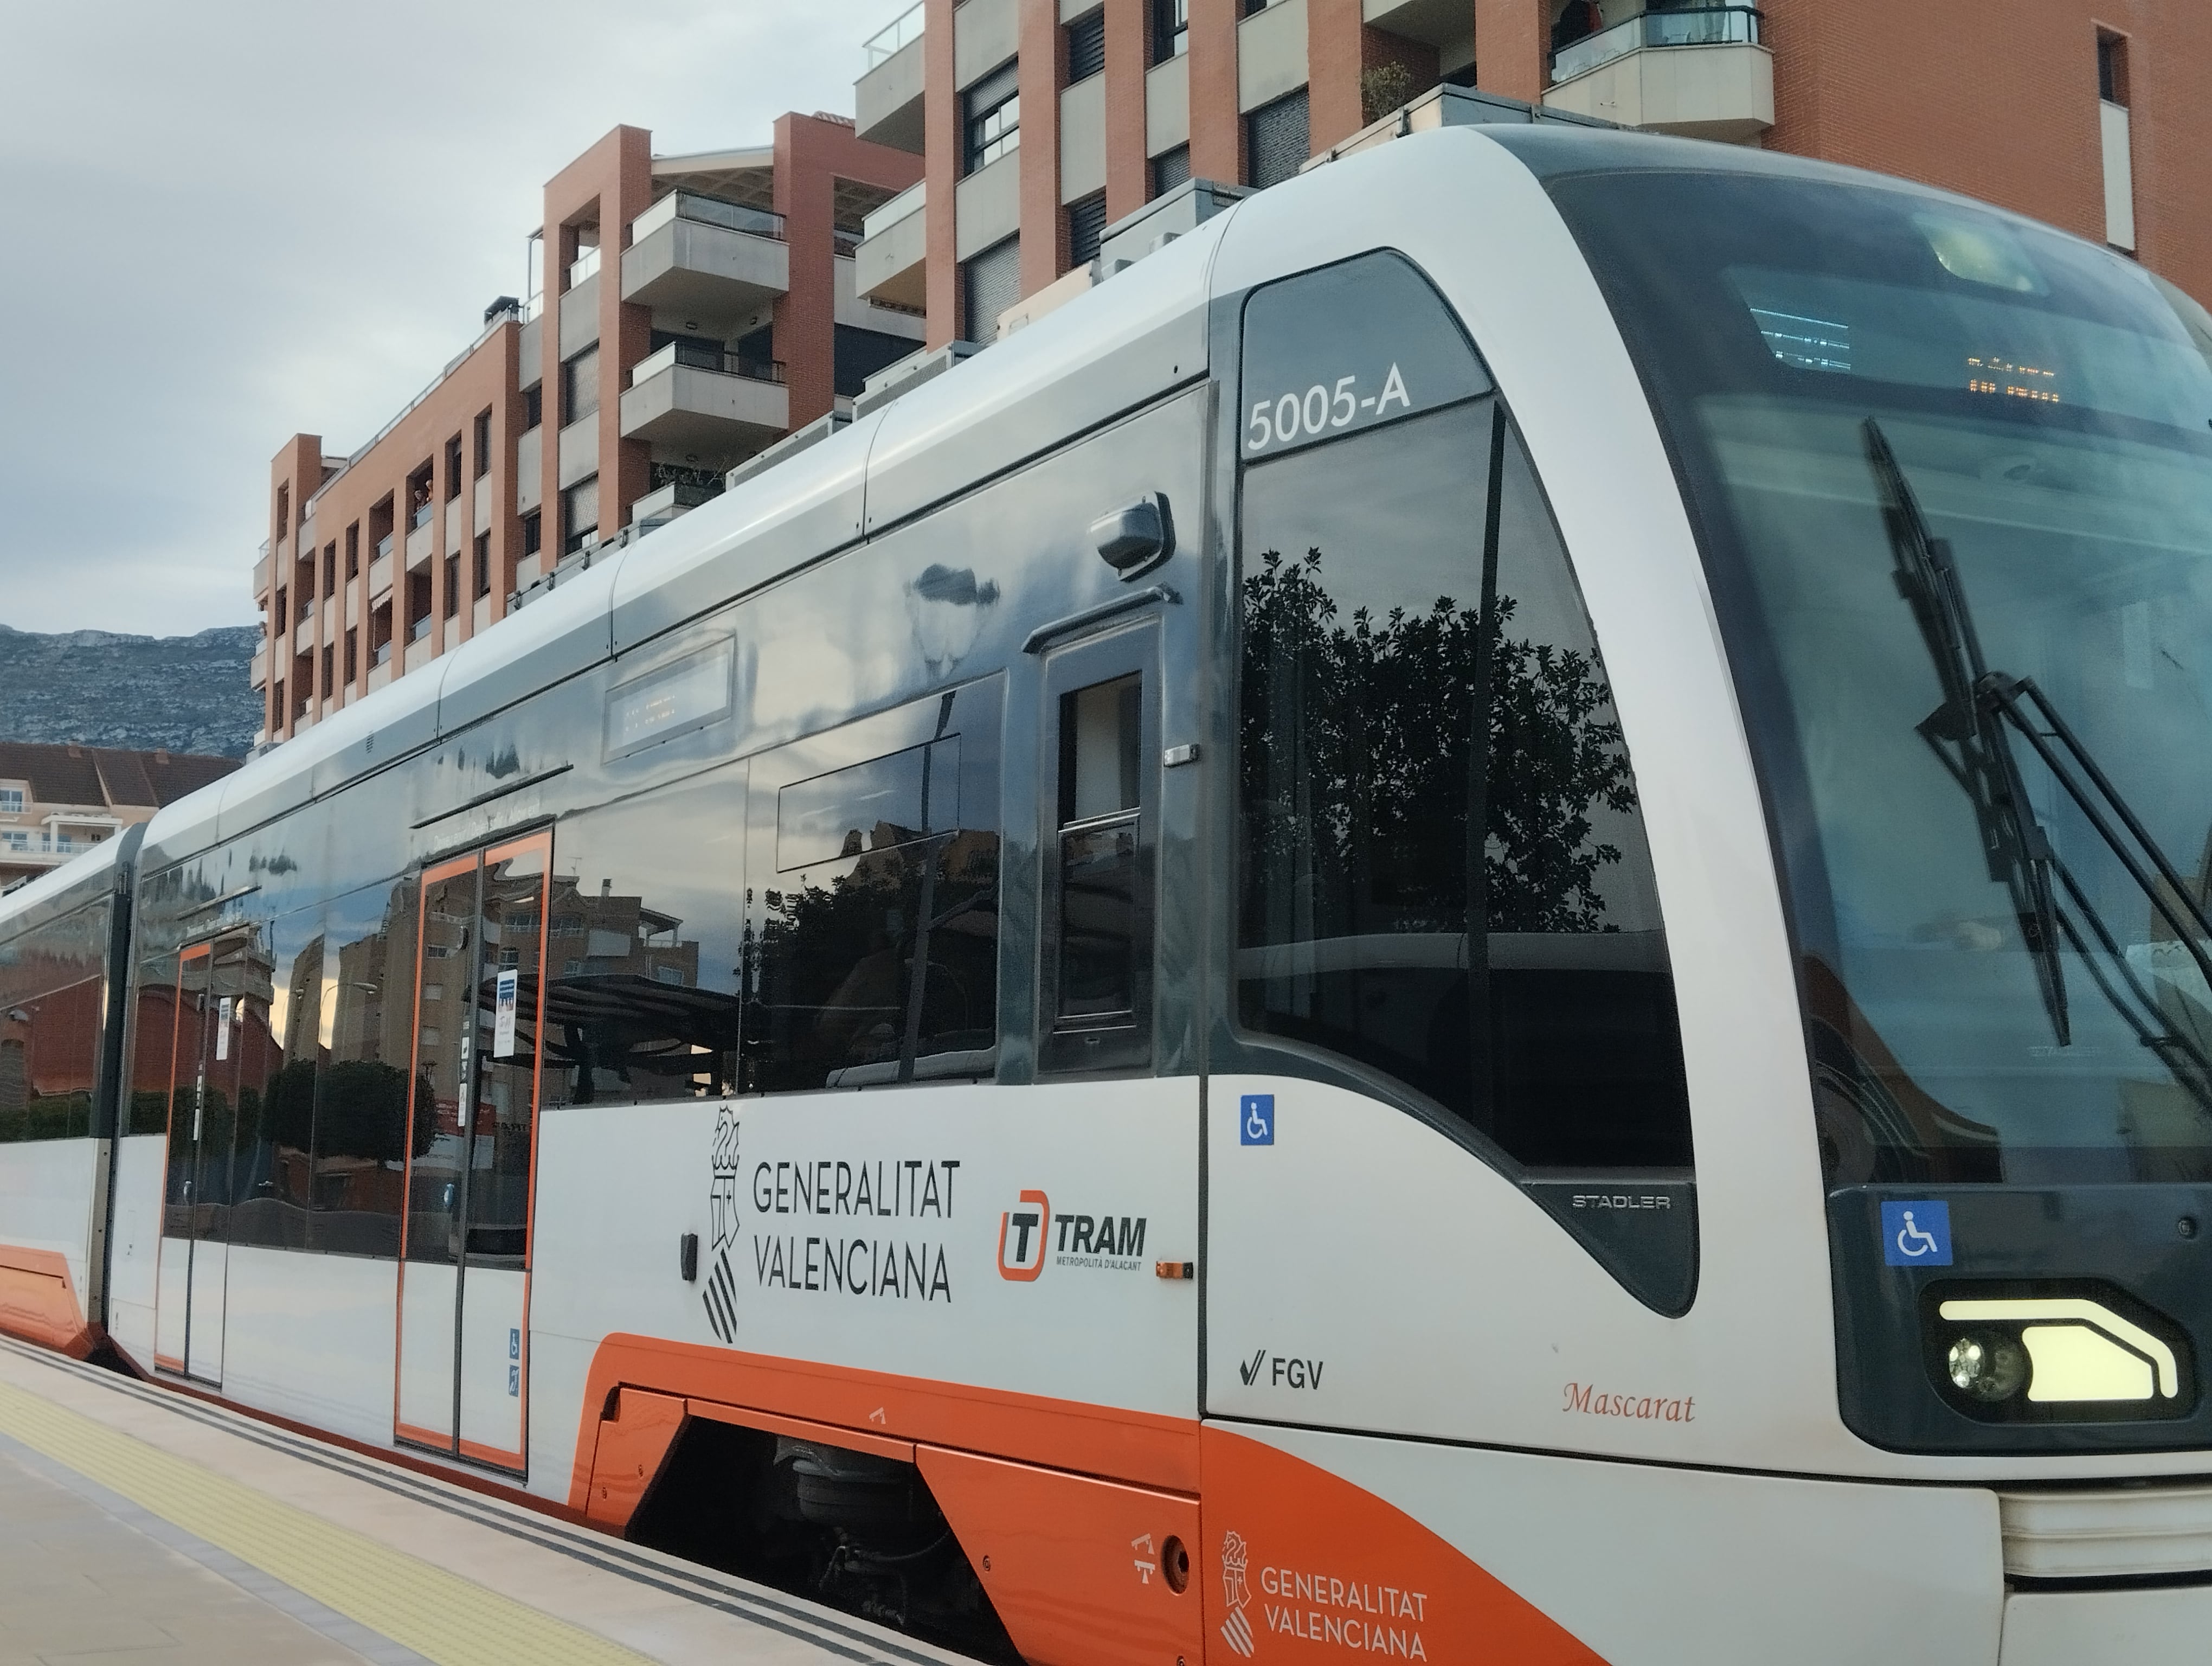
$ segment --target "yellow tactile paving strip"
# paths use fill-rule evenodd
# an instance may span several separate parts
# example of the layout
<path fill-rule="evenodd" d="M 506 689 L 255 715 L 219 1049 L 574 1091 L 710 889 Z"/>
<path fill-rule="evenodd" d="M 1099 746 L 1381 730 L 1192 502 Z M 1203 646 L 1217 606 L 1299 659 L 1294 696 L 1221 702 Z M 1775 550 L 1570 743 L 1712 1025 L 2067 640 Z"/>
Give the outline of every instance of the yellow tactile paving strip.
<path fill-rule="evenodd" d="M 271 1499 L 205 1467 L 168 1453 L 5 1383 L 0 1383 L 0 1431 L 345 1616 L 443 1666 L 507 1666 L 520 1659 L 538 1666 L 604 1666 L 646 1662 L 647 1657 L 367 1537 Z"/>

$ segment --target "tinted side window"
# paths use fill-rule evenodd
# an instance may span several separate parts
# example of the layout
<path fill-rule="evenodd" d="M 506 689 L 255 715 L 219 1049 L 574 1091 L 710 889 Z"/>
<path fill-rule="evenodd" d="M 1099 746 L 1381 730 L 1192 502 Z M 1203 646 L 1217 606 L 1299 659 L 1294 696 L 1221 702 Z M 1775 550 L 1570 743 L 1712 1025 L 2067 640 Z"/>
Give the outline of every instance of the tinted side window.
<path fill-rule="evenodd" d="M 417 885 L 412 879 L 359 890 L 330 901 L 323 911 L 317 1047 L 319 1059 L 309 1167 L 310 1242 L 317 1250 L 397 1257 L 408 1156 L 427 1153 L 434 1128 L 427 1104 L 419 1124 L 410 1130 L 408 1091 Z"/>
<path fill-rule="evenodd" d="M 108 933 L 109 905 L 102 901 L 0 943 L 0 1142 L 81 1137 L 90 1134 L 92 1100 L 97 1086 L 104 1003 L 104 959 Z"/>
<path fill-rule="evenodd" d="M 738 976 L 743 939 L 742 882 L 746 797 L 743 765 L 585 813 L 561 824 L 556 837 L 548 956 L 544 1089 L 545 1107 L 720 1096 L 737 1091 Z"/>
<path fill-rule="evenodd" d="M 744 1082 L 747 1091 L 781 1091 L 991 1075 L 995 1068 L 1000 832 L 999 740 L 1003 684 L 995 677 L 763 755 L 752 764 L 744 985 Z"/>
<path fill-rule="evenodd" d="M 294 912 L 266 924 L 255 944 L 266 967 L 266 1035 L 256 1037 L 240 1097 L 236 1196 L 231 1219 L 232 1242 L 296 1249 L 307 1247 L 311 1156 L 320 1045 L 324 945 L 323 910 L 318 907 Z"/>
<path fill-rule="evenodd" d="M 1487 398 L 1251 468 L 1244 484 L 1242 765 L 1244 851 L 1238 970 L 1240 1013 L 1248 1027 L 1322 1046 L 1397 1079 L 1480 1131 L 1528 1170 L 1686 1169 L 1690 1133 L 1668 956 L 1630 763 L 1578 591 L 1516 435 Z"/>

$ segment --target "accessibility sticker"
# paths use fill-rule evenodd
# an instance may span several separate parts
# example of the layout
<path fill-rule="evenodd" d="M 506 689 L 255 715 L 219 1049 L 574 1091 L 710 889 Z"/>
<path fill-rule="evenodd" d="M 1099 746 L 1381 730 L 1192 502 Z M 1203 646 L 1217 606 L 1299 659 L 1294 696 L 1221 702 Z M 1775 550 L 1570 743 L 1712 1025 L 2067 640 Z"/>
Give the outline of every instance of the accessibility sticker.
<path fill-rule="evenodd" d="M 1885 1261 L 1890 1266 L 1951 1266 L 1953 1259 L 1951 1235 L 1947 1202 L 1924 1199 L 1917 1201 L 1884 1202 L 1880 1206 Z"/>
<path fill-rule="evenodd" d="M 1248 1094 L 1240 1097 L 1240 1144 L 1249 1146 L 1272 1146 L 1274 1142 L 1275 1103 L 1273 1094 Z"/>

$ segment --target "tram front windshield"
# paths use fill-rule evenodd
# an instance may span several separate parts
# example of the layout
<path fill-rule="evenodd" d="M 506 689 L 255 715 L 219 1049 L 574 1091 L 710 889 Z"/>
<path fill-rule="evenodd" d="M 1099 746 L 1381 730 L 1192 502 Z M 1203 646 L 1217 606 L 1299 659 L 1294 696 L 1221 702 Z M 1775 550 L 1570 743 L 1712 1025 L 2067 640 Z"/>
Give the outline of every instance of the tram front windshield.
<path fill-rule="evenodd" d="M 2212 873 L 2212 320 L 2126 261 L 2015 218 L 1907 187 L 1729 168 L 1557 173 L 1547 180 L 1630 343 L 1686 487 L 1763 781 L 1799 950 L 1823 1158 L 1830 1183 L 1938 1181 L 2043 1184 L 2212 1179 L 2212 1006 L 2201 919 Z M 2109 826 L 2124 830 L 2115 800 L 2171 860 L 2169 880 L 2135 847 L 2136 876 L 2066 782 L 2070 775 Z"/>

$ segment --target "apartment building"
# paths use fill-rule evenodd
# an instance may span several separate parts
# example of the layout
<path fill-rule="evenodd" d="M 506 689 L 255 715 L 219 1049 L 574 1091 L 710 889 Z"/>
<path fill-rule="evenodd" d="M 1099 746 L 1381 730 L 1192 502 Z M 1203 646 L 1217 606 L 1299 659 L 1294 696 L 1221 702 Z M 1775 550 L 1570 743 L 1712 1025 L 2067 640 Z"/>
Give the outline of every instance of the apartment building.
<path fill-rule="evenodd" d="M 2148 0 L 1765 1 L 1760 7 L 1636 0 L 923 0 L 867 45 L 855 100 L 860 137 L 923 157 L 924 177 L 869 216 L 857 264 L 861 294 L 926 310 L 928 344 L 987 343 L 1036 303 L 1080 289 L 1109 232 L 1194 176 L 1230 187 L 1265 187 L 1334 149 L 1390 136 L 1407 105 L 1440 84 L 1487 96 L 1427 100 L 1422 119 L 1589 119 L 1790 152 L 1914 178 L 2024 212 L 2127 252 L 2201 298 L 2212 297 L 2212 106 L 2199 92 L 2212 68 L 2212 6 Z"/>
<path fill-rule="evenodd" d="M 3 893 L 135 825 L 150 820 L 158 809 L 240 768 L 239 761 L 223 757 L 64 745 L 0 742 L 0 893 Z"/>
<path fill-rule="evenodd" d="M 857 395 L 867 374 L 917 349 L 924 330 L 919 309 L 857 294 L 854 256 L 866 216 L 921 177 L 921 161 L 910 151 L 860 139 L 849 118 L 786 114 L 765 146 L 702 154 L 654 155 L 648 131 L 617 126 L 545 185 L 542 224 L 527 236 L 525 294 L 493 301 L 479 335 L 379 433 L 348 456 L 326 453 L 320 435 L 295 435 L 270 465 L 269 532 L 252 581 L 265 632 L 251 674 L 266 704 L 261 741 L 283 740 L 394 678 L 419 669 L 496 621 L 564 562 L 586 562 L 601 544 L 655 526 L 720 493 L 729 468 Z"/>

